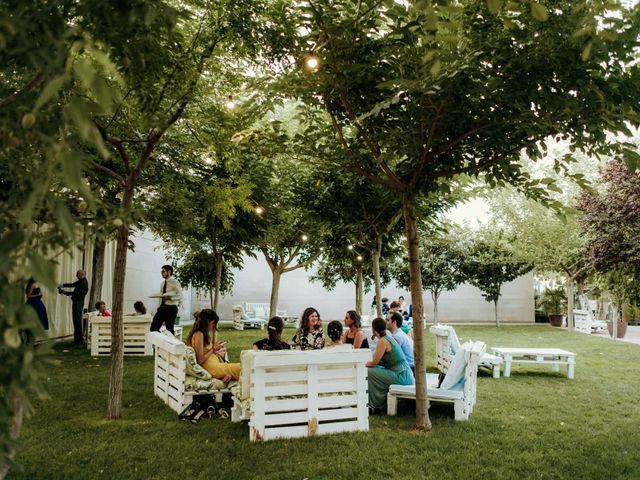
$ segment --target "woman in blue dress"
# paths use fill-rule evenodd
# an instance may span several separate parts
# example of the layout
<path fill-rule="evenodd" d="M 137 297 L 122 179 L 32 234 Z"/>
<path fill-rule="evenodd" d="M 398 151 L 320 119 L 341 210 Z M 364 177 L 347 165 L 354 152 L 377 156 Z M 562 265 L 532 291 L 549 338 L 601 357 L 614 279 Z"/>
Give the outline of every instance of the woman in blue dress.
<path fill-rule="evenodd" d="M 25 291 L 28 304 L 32 305 L 39 317 L 41 323 L 44 330 L 49 330 L 49 325 L 48 316 L 46 308 L 42 300 L 43 295 L 37 283 L 32 276 L 28 281 Z"/>
<path fill-rule="evenodd" d="M 375 410 L 386 410 L 387 396 L 390 385 L 396 384 L 401 385 L 414 385 L 414 376 L 398 343 L 386 330 L 386 322 L 380 318 L 375 318 L 372 323 L 373 335 L 379 339 L 371 361 L 367 362 L 368 374 L 369 407 Z"/>

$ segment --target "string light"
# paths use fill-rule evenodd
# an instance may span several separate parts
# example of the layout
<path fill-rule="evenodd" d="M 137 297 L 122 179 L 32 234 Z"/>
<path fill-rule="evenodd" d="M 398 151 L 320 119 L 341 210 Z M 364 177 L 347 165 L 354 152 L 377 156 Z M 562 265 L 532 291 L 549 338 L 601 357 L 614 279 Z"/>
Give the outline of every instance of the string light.
<path fill-rule="evenodd" d="M 256 206 L 254 212 L 258 215 L 262 215 L 260 214 L 264 213 L 264 208 L 260 206 Z"/>
<path fill-rule="evenodd" d="M 229 95 L 225 103 L 225 107 L 229 110 L 234 110 L 236 107 L 236 103 L 234 100 L 232 95 Z"/>
<path fill-rule="evenodd" d="M 356 257 L 358 261 L 362 261 L 363 260 L 363 256 L 361 255 L 359 255 Z"/>
<path fill-rule="evenodd" d="M 348 245 L 348 250 L 353 250 L 354 247 L 352 245 Z"/>
<path fill-rule="evenodd" d="M 305 234 L 304 233 L 301 237 L 302 241 L 305 242 L 308 240 L 308 236 Z"/>
<path fill-rule="evenodd" d="M 319 70 L 320 65 L 320 61 L 318 57 L 314 54 L 309 54 L 305 57 L 304 64 L 306 69 L 311 72 L 315 72 Z"/>

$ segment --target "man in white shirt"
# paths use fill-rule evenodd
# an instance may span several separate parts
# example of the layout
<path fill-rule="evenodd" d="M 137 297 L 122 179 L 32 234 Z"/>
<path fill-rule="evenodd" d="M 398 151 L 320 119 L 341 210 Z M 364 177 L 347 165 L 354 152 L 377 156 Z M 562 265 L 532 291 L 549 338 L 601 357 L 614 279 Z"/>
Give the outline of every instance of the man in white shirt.
<path fill-rule="evenodd" d="M 401 328 L 403 322 L 403 318 L 401 314 L 396 312 L 386 318 L 387 330 L 390 332 L 401 348 L 405 356 L 406 360 L 415 376 L 414 351 L 414 346 L 413 342 Z"/>
<path fill-rule="evenodd" d="M 178 305 L 181 301 L 182 297 L 182 293 L 180 284 L 173 276 L 173 267 L 170 265 L 164 265 L 161 269 L 161 274 L 164 279 L 160 286 L 161 292 L 160 299 L 160 304 L 156 313 L 153 318 L 150 329 L 152 331 L 159 331 L 161 326 L 164 324 L 167 330 L 174 334 L 174 324 L 177 317 L 178 309 Z"/>

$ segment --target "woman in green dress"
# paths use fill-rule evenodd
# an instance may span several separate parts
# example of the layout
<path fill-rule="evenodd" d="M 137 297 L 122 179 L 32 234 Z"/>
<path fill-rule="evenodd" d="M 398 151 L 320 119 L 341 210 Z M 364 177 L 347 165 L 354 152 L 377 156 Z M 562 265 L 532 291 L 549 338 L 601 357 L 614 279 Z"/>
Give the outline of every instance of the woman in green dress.
<path fill-rule="evenodd" d="M 368 375 L 369 406 L 373 411 L 386 409 L 386 400 L 389 387 L 394 384 L 405 385 L 414 385 L 414 377 L 400 346 L 396 341 L 386 330 L 386 322 L 380 318 L 375 318 L 372 323 L 373 335 L 379 339 L 372 360 L 367 363 Z"/>

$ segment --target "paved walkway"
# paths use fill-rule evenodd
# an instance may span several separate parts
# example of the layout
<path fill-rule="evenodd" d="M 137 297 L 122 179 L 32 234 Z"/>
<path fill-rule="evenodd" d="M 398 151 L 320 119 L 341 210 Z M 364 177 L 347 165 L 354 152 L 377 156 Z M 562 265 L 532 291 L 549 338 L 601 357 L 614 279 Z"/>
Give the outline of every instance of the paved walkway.
<path fill-rule="evenodd" d="M 640 326 L 628 326 L 626 334 L 624 338 L 618 339 L 621 341 L 640 345 Z M 610 337 L 607 331 L 603 333 L 597 333 L 597 335 L 605 336 L 606 337 Z"/>

